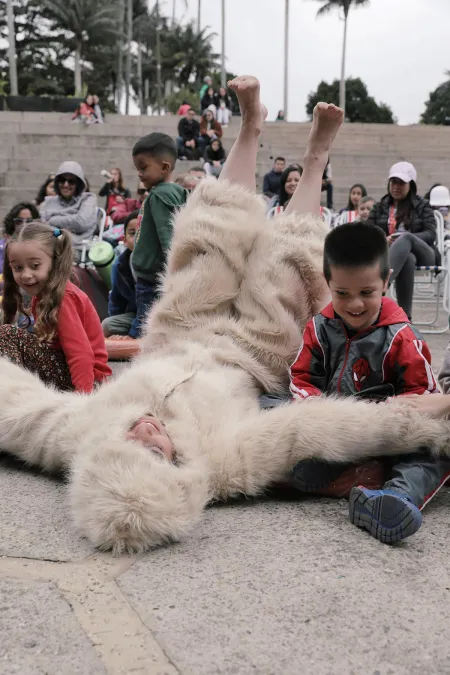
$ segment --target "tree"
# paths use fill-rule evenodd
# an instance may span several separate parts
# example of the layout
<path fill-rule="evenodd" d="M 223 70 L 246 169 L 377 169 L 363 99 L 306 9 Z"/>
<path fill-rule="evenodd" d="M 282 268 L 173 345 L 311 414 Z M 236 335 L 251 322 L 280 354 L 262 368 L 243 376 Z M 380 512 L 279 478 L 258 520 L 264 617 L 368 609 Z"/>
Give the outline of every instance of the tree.
<path fill-rule="evenodd" d="M 346 51 L 348 17 L 351 6 L 362 6 L 368 4 L 369 0 L 316 0 L 322 3 L 322 7 L 317 11 L 317 16 L 324 16 L 334 9 L 342 9 L 344 17 L 344 24 L 343 45 L 341 65 L 341 74 L 339 96 L 339 106 L 344 110 L 344 119 L 346 116 L 346 86 L 345 73 Z"/>
<path fill-rule="evenodd" d="M 82 94 L 82 79 L 81 64 L 86 44 L 98 42 L 103 43 L 117 39 L 118 33 L 116 26 L 117 20 L 117 3 L 106 0 L 42 0 L 43 13 L 50 21 L 52 28 L 61 30 L 71 35 L 70 41 L 73 47 L 75 63 L 75 94 Z"/>
<path fill-rule="evenodd" d="M 368 94 L 367 88 L 360 78 L 347 78 L 346 83 L 347 119 L 351 122 L 392 124 L 396 122 L 391 109 L 387 104 L 383 103 L 377 104 L 374 98 Z M 339 101 L 340 89 L 340 82 L 336 79 L 330 85 L 324 81 L 320 82 L 317 91 L 309 94 L 306 110 L 308 115 L 312 118 L 313 109 L 319 101 L 325 101 L 337 105 Z"/>
<path fill-rule="evenodd" d="M 450 79 L 448 81 L 438 86 L 434 91 L 430 93 L 429 98 L 425 105 L 425 111 L 421 117 L 421 122 L 425 124 L 444 125 L 450 125 Z M 446 75 L 450 78 L 450 72 L 447 70 Z"/>

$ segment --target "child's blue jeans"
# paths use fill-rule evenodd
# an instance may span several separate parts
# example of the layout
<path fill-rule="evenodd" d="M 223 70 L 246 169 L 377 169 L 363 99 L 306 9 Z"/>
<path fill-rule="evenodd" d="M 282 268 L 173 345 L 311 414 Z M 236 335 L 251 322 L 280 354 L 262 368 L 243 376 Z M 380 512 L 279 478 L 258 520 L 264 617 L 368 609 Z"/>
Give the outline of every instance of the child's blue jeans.
<path fill-rule="evenodd" d="M 137 307 L 136 318 L 130 331 L 130 337 L 140 338 L 144 329 L 147 316 L 152 306 L 158 297 L 158 294 L 153 283 L 149 282 L 142 278 L 137 278 L 135 290 L 136 296 L 136 305 Z"/>

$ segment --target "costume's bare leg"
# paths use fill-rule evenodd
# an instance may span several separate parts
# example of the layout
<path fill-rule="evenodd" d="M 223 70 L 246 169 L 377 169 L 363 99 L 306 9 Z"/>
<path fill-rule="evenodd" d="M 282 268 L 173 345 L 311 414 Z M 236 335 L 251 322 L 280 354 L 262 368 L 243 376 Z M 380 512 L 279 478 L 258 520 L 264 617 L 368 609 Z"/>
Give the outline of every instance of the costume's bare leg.
<path fill-rule="evenodd" d="M 313 114 L 313 122 L 304 159 L 302 176 L 294 194 L 287 207 L 286 213 L 293 213 L 304 214 L 308 213 L 320 215 L 320 204 L 322 177 L 326 166 L 333 141 L 343 121 L 343 111 L 334 105 L 325 103 L 318 103 L 315 107 Z"/>
<path fill-rule="evenodd" d="M 260 199 L 250 193 L 255 191 L 255 177 L 259 135 L 267 110 L 260 104 L 258 79 L 245 75 L 230 82 L 230 87 L 235 90 L 240 103 L 242 118 L 240 131 L 221 173 L 220 180 L 205 179 L 191 196 L 187 204 L 176 217 L 173 238 L 160 300 L 154 307 L 149 317 L 148 326 L 152 336 L 144 337 L 144 352 L 152 351 L 166 340 L 168 329 L 173 337 L 174 331 L 189 332 L 216 318 L 229 317 L 233 301 L 237 296 L 247 264 L 247 259 L 256 238 L 265 224 L 265 211 Z"/>
<path fill-rule="evenodd" d="M 260 85 L 258 79 L 252 76 L 240 76 L 228 82 L 228 87 L 235 91 L 238 98 L 241 112 L 241 126 L 236 140 L 229 154 L 219 177 L 219 181 L 226 180 L 241 185 L 254 193 L 256 189 L 255 173 L 259 139 L 264 121 L 267 115 L 267 109 L 260 103 Z"/>
<path fill-rule="evenodd" d="M 227 447 L 236 447 L 234 452 L 223 456 L 228 460 L 223 469 L 229 479 L 224 489 L 223 499 L 243 493 L 256 494 L 272 483 L 284 479 L 297 462 L 313 458 L 334 462 L 358 461 L 363 458 L 384 455 L 408 454 L 425 447 L 432 452 L 448 454 L 450 438 L 450 423 L 425 417 L 412 410 L 405 414 L 404 409 L 390 405 L 369 403 L 347 398 L 333 400 L 322 397 L 304 402 L 287 404 L 269 411 L 263 411 L 250 420 L 244 421 L 234 440 L 229 442 Z"/>

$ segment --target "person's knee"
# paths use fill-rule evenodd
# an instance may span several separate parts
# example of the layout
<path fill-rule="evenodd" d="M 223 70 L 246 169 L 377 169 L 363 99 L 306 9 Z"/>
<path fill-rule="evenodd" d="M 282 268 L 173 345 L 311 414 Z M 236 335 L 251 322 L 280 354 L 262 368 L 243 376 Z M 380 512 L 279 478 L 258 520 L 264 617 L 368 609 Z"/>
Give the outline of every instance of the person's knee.
<path fill-rule="evenodd" d="M 110 317 L 106 317 L 102 322 L 102 328 L 105 339 L 106 338 L 110 337 L 112 333 L 111 332 L 109 325 L 110 321 Z"/>

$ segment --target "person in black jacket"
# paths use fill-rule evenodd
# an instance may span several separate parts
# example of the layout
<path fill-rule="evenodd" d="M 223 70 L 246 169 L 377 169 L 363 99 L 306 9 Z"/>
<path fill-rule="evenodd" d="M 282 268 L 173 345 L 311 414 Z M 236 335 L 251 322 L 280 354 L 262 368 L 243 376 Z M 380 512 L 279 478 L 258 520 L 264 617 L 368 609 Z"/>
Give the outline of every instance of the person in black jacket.
<path fill-rule="evenodd" d="M 390 246 L 390 265 L 393 270 L 390 281 L 395 283 L 397 301 L 411 321 L 415 266 L 433 266 L 439 262 L 439 253 L 434 245 L 436 237 L 436 223 L 433 210 L 428 201 L 417 195 L 417 174 L 413 165 L 407 162 L 400 162 L 391 167 L 389 175 L 388 192 L 379 203 L 375 204 L 369 216 L 368 222 L 383 228 Z"/>
<path fill-rule="evenodd" d="M 126 219 L 124 225 L 124 241 L 126 249 L 115 262 L 112 273 L 112 287 L 108 304 L 108 318 L 104 319 L 102 323 L 103 332 L 106 338 L 117 335 L 137 337 L 137 321 L 136 316 L 137 312 L 135 282 L 131 269 L 130 260 L 133 249 L 138 222 L 139 210 L 134 210 Z"/>
<path fill-rule="evenodd" d="M 266 174 L 265 173 L 263 184 L 263 194 L 268 197 L 272 198 L 273 196 L 278 195 L 280 188 L 281 184 L 281 180 L 282 174 L 285 168 L 285 157 L 277 157 L 274 162 L 272 170 Z"/>
<path fill-rule="evenodd" d="M 213 139 L 210 144 L 205 150 L 205 161 L 204 168 L 207 174 L 216 176 L 217 177 L 220 175 L 222 167 L 226 159 L 226 154 L 221 142 L 220 139 Z"/>
<path fill-rule="evenodd" d="M 187 111 L 187 116 L 182 118 L 178 125 L 178 133 L 177 142 L 178 154 L 181 159 L 198 159 L 199 155 L 201 155 L 203 148 L 202 141 L 200 137 L 200 127 L 199 123 L 195 118 L 195 110 L 191 108 Z"/>
<path fill-rule="evenodd" d="M 217 96 L 212 86 L 210 85 L 201 99 L 201 106 L 202 110 L 211 109 L 214 114 L 214 117 L 216 117 L 217 105 L 218 101 Z M 214 106 L 214 108 L 210 108 L 209 106 Z"/>

